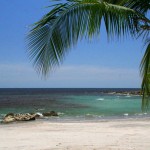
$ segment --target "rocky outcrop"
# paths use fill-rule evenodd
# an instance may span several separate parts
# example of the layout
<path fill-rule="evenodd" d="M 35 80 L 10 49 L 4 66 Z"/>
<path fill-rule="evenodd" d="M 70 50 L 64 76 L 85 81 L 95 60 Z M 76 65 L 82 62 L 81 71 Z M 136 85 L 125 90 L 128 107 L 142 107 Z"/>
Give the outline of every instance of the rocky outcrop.
<path fill-rule="evenodd" d="M 40 114 L 42 113 L 33 113 L 19 114 L 9 113 L 4 117 L 2 122 L 5 123 L 9 123 L 17 121 L 30 121 L 35 120 L 39 118 L 43 118 L 44 116 L 47 117 L 54 116 L 58 116 L 58 114 L 54 111 L 49 111 L 51 112 L 47 112 Z"/>
<path fill-rule="evenodd" d="M 4 117 L 12 116 L 13 118 L 14 114 L 15 113 L 9 113 Z"/>
<path fill-rule="evenodd" d="M 104 91 L 99 93 L 105 94 L 118 95 L 130 95 L 134 96 L 134 95 L 138 96 L 142 96 L 142 94 L 140 90 L 135 91 L 137 90 L 131 91 L 133 90 L 126 90 L 128 91 L 122 90 L 123 91 L 119 90 L 121 91 Z"/>
<path fill-rule="evenodd" d="M 11 116 L 8 116 L 4 117 L 4 118 L 2 122 L 5 123 L 10 123 L 15 121 L 15 118 Z"/>
<path fill-rule="evenodd" d="M 52 116 L 58 116 L 58 114 L 54 111 L 49 111 L 51 112 L 42 113 L 42 115 L 47 117 Z"/>
<path fill-rule="evenodd" d="M 27 114 L 29 113 L 25 114 L 16 114 L 11 113 L 7 114 L 4 118 L 2 122 L 4 123 L 8 123 L 18 121 L 28 121 L 35 120 L 35 115 Z"/>
<path fill-rule="evenodd" d="M 32 115 L 28 113 L 26 114 L 18 114 L 14 115 L 15 120 L 18 121 L 28 121 L 35 120 L 35 115 Z"/>

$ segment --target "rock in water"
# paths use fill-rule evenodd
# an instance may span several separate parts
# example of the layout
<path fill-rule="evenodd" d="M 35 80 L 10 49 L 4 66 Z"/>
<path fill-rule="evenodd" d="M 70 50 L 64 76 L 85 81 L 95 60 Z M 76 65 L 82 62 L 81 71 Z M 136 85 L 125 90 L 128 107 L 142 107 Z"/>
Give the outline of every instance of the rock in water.
<path fill-rule="evenodd" d="M 16 121 L 28 121 L 35 120 L 35 115 L 27 114 L 13 114 L 13 116 L 10 112 L 9 114 L 7 114 L 4 118 L 2 122 L 4 123 L 8 123 Z"/>
<path fill-rule="evenodd" d="M 13 118 L 14 114 L 15 113 L 8 113 L 8 115 L 7 113 L 5 117 L 12 116 Z"/>
<path fill-rule="evenodd" d="M 49 111 L 51 112 L 42 113 L 42 115 L 47 117 L 52 116 L 58 116 L 58 114 L 54 111 Z"/>
<path fill-rule="evenodd" d="M 48 117 L 53 116 L 58 116 L 58 114 L 54 111 L 49 111 L 51 112 L 42 113 L 44 114 L 39 113 L 35 113 L 31 114 L 32 113 L 28 114 L 30 113 L 23 114 L 19 114 L 9 113 L 4 117 L 2 122 L 4 123 L 8 123 L 18 121 L 31 121 L 36 119 L 37 118 L 43 117 L 44 116 Z"/>
<path fill-rule="evenodd" d="M 4 123 L 8 123 L 16 121 L 14 117 L 10 116 L 6 116 L 6 118 L 5 116 L 2 122 Z"/>
<path fill-rule="evenodd" d="M 17 114 L 13 117 L 17 120 L 15 121 L 26 121 L 35 120 L 35 115 L 33 115 L 26 113 L 28 114 Z"/>

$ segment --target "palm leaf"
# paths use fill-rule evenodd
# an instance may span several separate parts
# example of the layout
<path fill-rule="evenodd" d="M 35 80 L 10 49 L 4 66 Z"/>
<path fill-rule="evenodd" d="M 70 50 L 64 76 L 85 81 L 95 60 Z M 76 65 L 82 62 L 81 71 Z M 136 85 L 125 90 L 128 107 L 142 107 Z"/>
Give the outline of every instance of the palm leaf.
<path fill-rule="evenodd" d="M 34 26 L 30 32 L 28 36 L 28 46 L 30 58 L 34 61 L 34 65 L 38 72 L 44 74 L 42 75 L 47 75 L 50 70 L 62 63 L 64 57 L 69 50 L 76 44 L 77 44 L 78 40 L 84 37 L 91 38 L 96 35 L 99 35 L 100 31 L 100 25 L 103 18 L 108 36 L 108 37 L 112 37 L 116 36 L 119 37 L 126 34 L 136 35 L 136 30 L 133 17 L 134 19 L 137 15 L 135 11 L 129 8 L 112 4 L 98 0 L 92 0 L 72 1 L 72 0 L 66 3 L 57 5 L 47 14 L 38 22 Z"/>
<path fill-rule="evenodd" d="M 145 108 L 148 108 L 150 99 L 150 44 L 149 42 L 147 47 L 141 63 L 141 74 L 143 78 L 142 85 L 142 92 L 143 96 L 142 101 L 142 109 L 145 110 Z"/>
<path fill-rule="evenodd" d="M 127 0 L 126 4 L 125 5 L 129 8 L 133 9 L 140 13 L 144 15 L 146 15 L 150 8 L 150 0 Z"/>
<path fill-rule="evenodd" d="M 134 10 L 144 16 L 140 17 L 140 15 L 136 18 L 135 19 L 135 23 L 138 22 L 138 37 L 142 37 L 145 42 L 145 46 L 146 44 L 147 46 L 145 53 L 141 62 L 140 68 L 142 77 L 142 82 L 141 89 L 143 97 L 142 98 L 142 109 L 143 111 L 148 109 L 149 108 L 150 94 L 150 40 L 149 36 L 150 32 L 149 33 L 150 27 L 150 21 L 146 16 L 150 8 L 150 0 L 128 0 L 125 6 L 130 8 Z"/>

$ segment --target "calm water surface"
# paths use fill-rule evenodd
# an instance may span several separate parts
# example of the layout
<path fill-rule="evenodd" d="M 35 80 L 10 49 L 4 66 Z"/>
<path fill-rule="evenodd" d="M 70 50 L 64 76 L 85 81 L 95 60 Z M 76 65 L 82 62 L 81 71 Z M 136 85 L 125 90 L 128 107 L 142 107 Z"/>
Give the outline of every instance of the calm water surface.
<path fill-rule="evenodd" d="M 149 112 L 145 112 L 145 113 L 141 111 L 141 97 L 136 95 L 133 96 L 128 94 L 124 95 L 111 93 L 117 91 L 133 91 L 139 89 L 0 89 L 0 119 L 6 114 L 10 112 L 17 113 L 43 112 L 47 112 L 53 110 L 58 112 L 61 119 L 66 118 L 75 119 L 79 118 L 80 119 L 90 119 L 113 118 L 121 118 L 136 117 L 140 117 L 149 116 L 150 114 Z"/>

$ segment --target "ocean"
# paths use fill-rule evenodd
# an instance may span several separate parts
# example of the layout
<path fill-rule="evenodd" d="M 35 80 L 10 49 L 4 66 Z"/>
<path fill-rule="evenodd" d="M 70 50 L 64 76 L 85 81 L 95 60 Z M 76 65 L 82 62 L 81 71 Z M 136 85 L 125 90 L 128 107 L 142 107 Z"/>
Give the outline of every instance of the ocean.
<path fill-rule="evenodd" d="M 53 111 L 51 110 L 58 112 L 59 117 L 55 117 L 59 120 L 85 120 L 117 118 L 125 118 L 146 117 L 150 115 L 150 112 L 142 112 L 141 107 L 141 101 L 142 97 L 138 95 L 132 95 L 128 93 L 140 90 L 138 89 L 119 89 L 85 88 L 58 88 L 38 89 L 40 88 L 34 89 L 30 89 L 0 89 L 0 120 L 8 113 L 35 113 L 40 112 L 38 113 Z M 54 117 L 50 117 L 49 120 L 50 120 Z"/>

